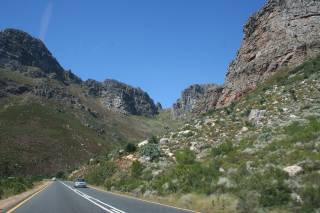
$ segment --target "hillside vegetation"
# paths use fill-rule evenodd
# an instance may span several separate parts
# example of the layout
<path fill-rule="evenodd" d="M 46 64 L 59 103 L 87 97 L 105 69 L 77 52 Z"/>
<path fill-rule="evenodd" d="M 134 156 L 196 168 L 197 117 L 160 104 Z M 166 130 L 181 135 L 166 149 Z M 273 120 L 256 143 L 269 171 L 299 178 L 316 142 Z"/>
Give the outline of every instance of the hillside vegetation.
<path fill-rule="evenodd" d="M 156 200 L 204 212 L 316 212 L 320 210 L 320 97 L 320 58 L 315 58 L 294 69 L 284 67 L 263 84 L 237 102 L 232 103 L 229 107 L 213 110 L 206 114 L 192 119 L 178 130 L 149 139 L 149 143 L 140 145 L 125 152 L 116 152 L 79 169 L 73 172 L 70 177 L 85 176 L 90 183 L 103 186 L 110 190 L 126 192 L 152 200 Z"/>
<path fill-rule="evenodd" d="M 105 110 L 100 104 L 99 100 L 87 95 L 82 85 L 74 83 L 66 84 L 53 79 L 28 77 L 25 73 L 0 68 L 0 81 L 7 85 L 3 91 L 9 93 L 0 98 L 0 176 L 4 177 L 24 175 L 53 175 L 60 171 L 69 171 L 84 163 L 88 162 L 90 158 L 96 157 L 114 148 L 130 142 L 135 142 L 145 139 L 153 133 L 162 133 L 175 126 L 163 121 L 168 119 L 168 112 L 163 111 L 154 118 L 150 117 L 125 115 Z M 39 70 L 29 66 L 29 70 Z"/>

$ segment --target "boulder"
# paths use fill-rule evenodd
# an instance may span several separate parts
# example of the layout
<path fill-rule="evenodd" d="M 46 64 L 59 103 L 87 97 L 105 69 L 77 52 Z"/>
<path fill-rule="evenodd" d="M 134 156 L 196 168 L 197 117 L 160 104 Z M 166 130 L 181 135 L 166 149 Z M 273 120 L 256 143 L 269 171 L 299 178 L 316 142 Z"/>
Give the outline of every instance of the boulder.
<path fill-rule="evenodd" d="M 168 145 L 170 143 L 170 139 L 166 138 L 161 138 L 159 142 L 160 145 Z"/>
<path fill-rule="evenodd" d="M 296 176 L 297 175 L 302 172 L 303 172 L 303 168 L 297 165 L 292 165 L 294 166 L 289 166 L 284 168 L 283 171 L 287 172 L 290 177 Z"/>
<path fill-rule="evenodd" d="M 266 115 L 266 110 L 264 110 L 252 109 L 248 117 L 249 122 L 251 122 L 251 123 L 256 125 L 260 123 L 261 119 L 264 118 L 265 113 Z"/>
<path fill-rule="evenodd" d="M 137 145 L 139 149 L 141 147 L 148 144 L 149 143 L 148 140 L 144 140 L 146 141 L 143 141 L 139 143 L 137 143 L 139 144 Z"/>

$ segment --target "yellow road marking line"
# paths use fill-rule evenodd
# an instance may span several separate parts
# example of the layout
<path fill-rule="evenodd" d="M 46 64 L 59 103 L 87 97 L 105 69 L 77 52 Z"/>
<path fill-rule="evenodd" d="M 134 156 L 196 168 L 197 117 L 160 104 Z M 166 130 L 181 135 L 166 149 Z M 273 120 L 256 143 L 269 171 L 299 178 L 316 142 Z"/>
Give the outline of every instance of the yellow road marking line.
<path fill-rule="evenodd" d="M 99 191 L 106 193 L 108 193 L 122 197 L 124 197 L 137 200 L 148 203 L 155 204 L 163 206 L 172 208 L 180 210 L 187 211 L 195 213 L 199 213 L 201 212 L 192 211 L 194 210 L 186 209 L 182 208 L 169 205 L 160 203 L 147 200 L 142 199 L 135 197 L 127 195 L 115 193 L 114 192 L 106 191 L 97 187 L 89 185 L 92 188 Z"/>
<path fill-rule="evenodd" d="M 47 184 L 41 188 L 33 194 L 22 201 L 14 207 L 12 208 L 8 211 L 7 212 L 7 213 L 11 213 L 18 209 L 20 207 L 24 204 L 30 200 L 35 196 L 41 192 L 45 189 L 50 185 L 52 184 L 50 183 L 48 184 Z"/>

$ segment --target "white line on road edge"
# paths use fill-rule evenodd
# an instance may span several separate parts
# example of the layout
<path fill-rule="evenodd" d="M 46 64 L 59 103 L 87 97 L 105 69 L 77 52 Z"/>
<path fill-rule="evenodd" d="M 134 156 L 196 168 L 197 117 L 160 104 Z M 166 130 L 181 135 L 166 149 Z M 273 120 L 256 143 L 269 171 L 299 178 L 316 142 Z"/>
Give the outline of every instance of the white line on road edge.
<path fill-rule="evenodd" d="M 84 198 L 95 205 L 106 211 L 110 213 L 127 213 L 114 207 L 99 200 L 84 193 L 76 189 L 74 189 L 70 186 L 66 184 L 61 181 L 58 181 L 68 188 L 80 196 Z"/>

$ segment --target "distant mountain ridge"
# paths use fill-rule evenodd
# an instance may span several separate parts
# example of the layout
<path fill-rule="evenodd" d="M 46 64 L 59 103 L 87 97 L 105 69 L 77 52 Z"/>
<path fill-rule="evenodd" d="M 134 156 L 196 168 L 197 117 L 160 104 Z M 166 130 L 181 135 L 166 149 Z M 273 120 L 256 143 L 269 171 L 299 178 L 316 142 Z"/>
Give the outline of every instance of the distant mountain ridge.
<path fill-rule="evenodd" d="M 81 85 L 86 90 L 87 88 L 89 95 L 97 96 L 106 110 L 110 110 L 119 113 L 136 115 L 151 116 L 158 114 L 158 109 L 154 102 L 146 92 L 139 88 L 135 88 L 120 82 L 112 80 L 107 80 L 103 82 L 91 81 L 93 80 L 83 81 L 70 71 L 65 71 L 59 63 L 53 56 L 43 43 L 41 40 L 34 38 L 25 32 L 15 29 L 6 29 L 0 32 L 0 66 L 18 71 L 29 77 L 37 78 L 42 77 L 46 77 L 49 79 L 55 79 L 67 84 L 72 82 Z M 52 91 L 49 96 L 41 92 L 42 95 L 50 97 L 55 95 L 55 91 Z M 47 86 L 45 86 L 47 91 L 49 90 Z M 38 91 L 34 94 L 40 94 Z M 6 92 L 2 91 L 3 95 Z M 9 89 L 6 93 L 8 94 Z"/>
<path fill-rule="evenodd" d="M 106 108 L 120 113 L 126 114 L 130 111 L 130 114 L 139 115 L 154 115 L 158 113 L 158 109 L 156 105 L 155 105 L 153 101 L 146 92 L 139 88 L 134 88 L 128 85 L 121 82 L 114 80 L 108 79 L 102 82 L 98 82 L 94 80 L 88 80 L 83 83 L 89 90 L 89 94 L 94 96 L 100 99 L 101 104 Z"/>

